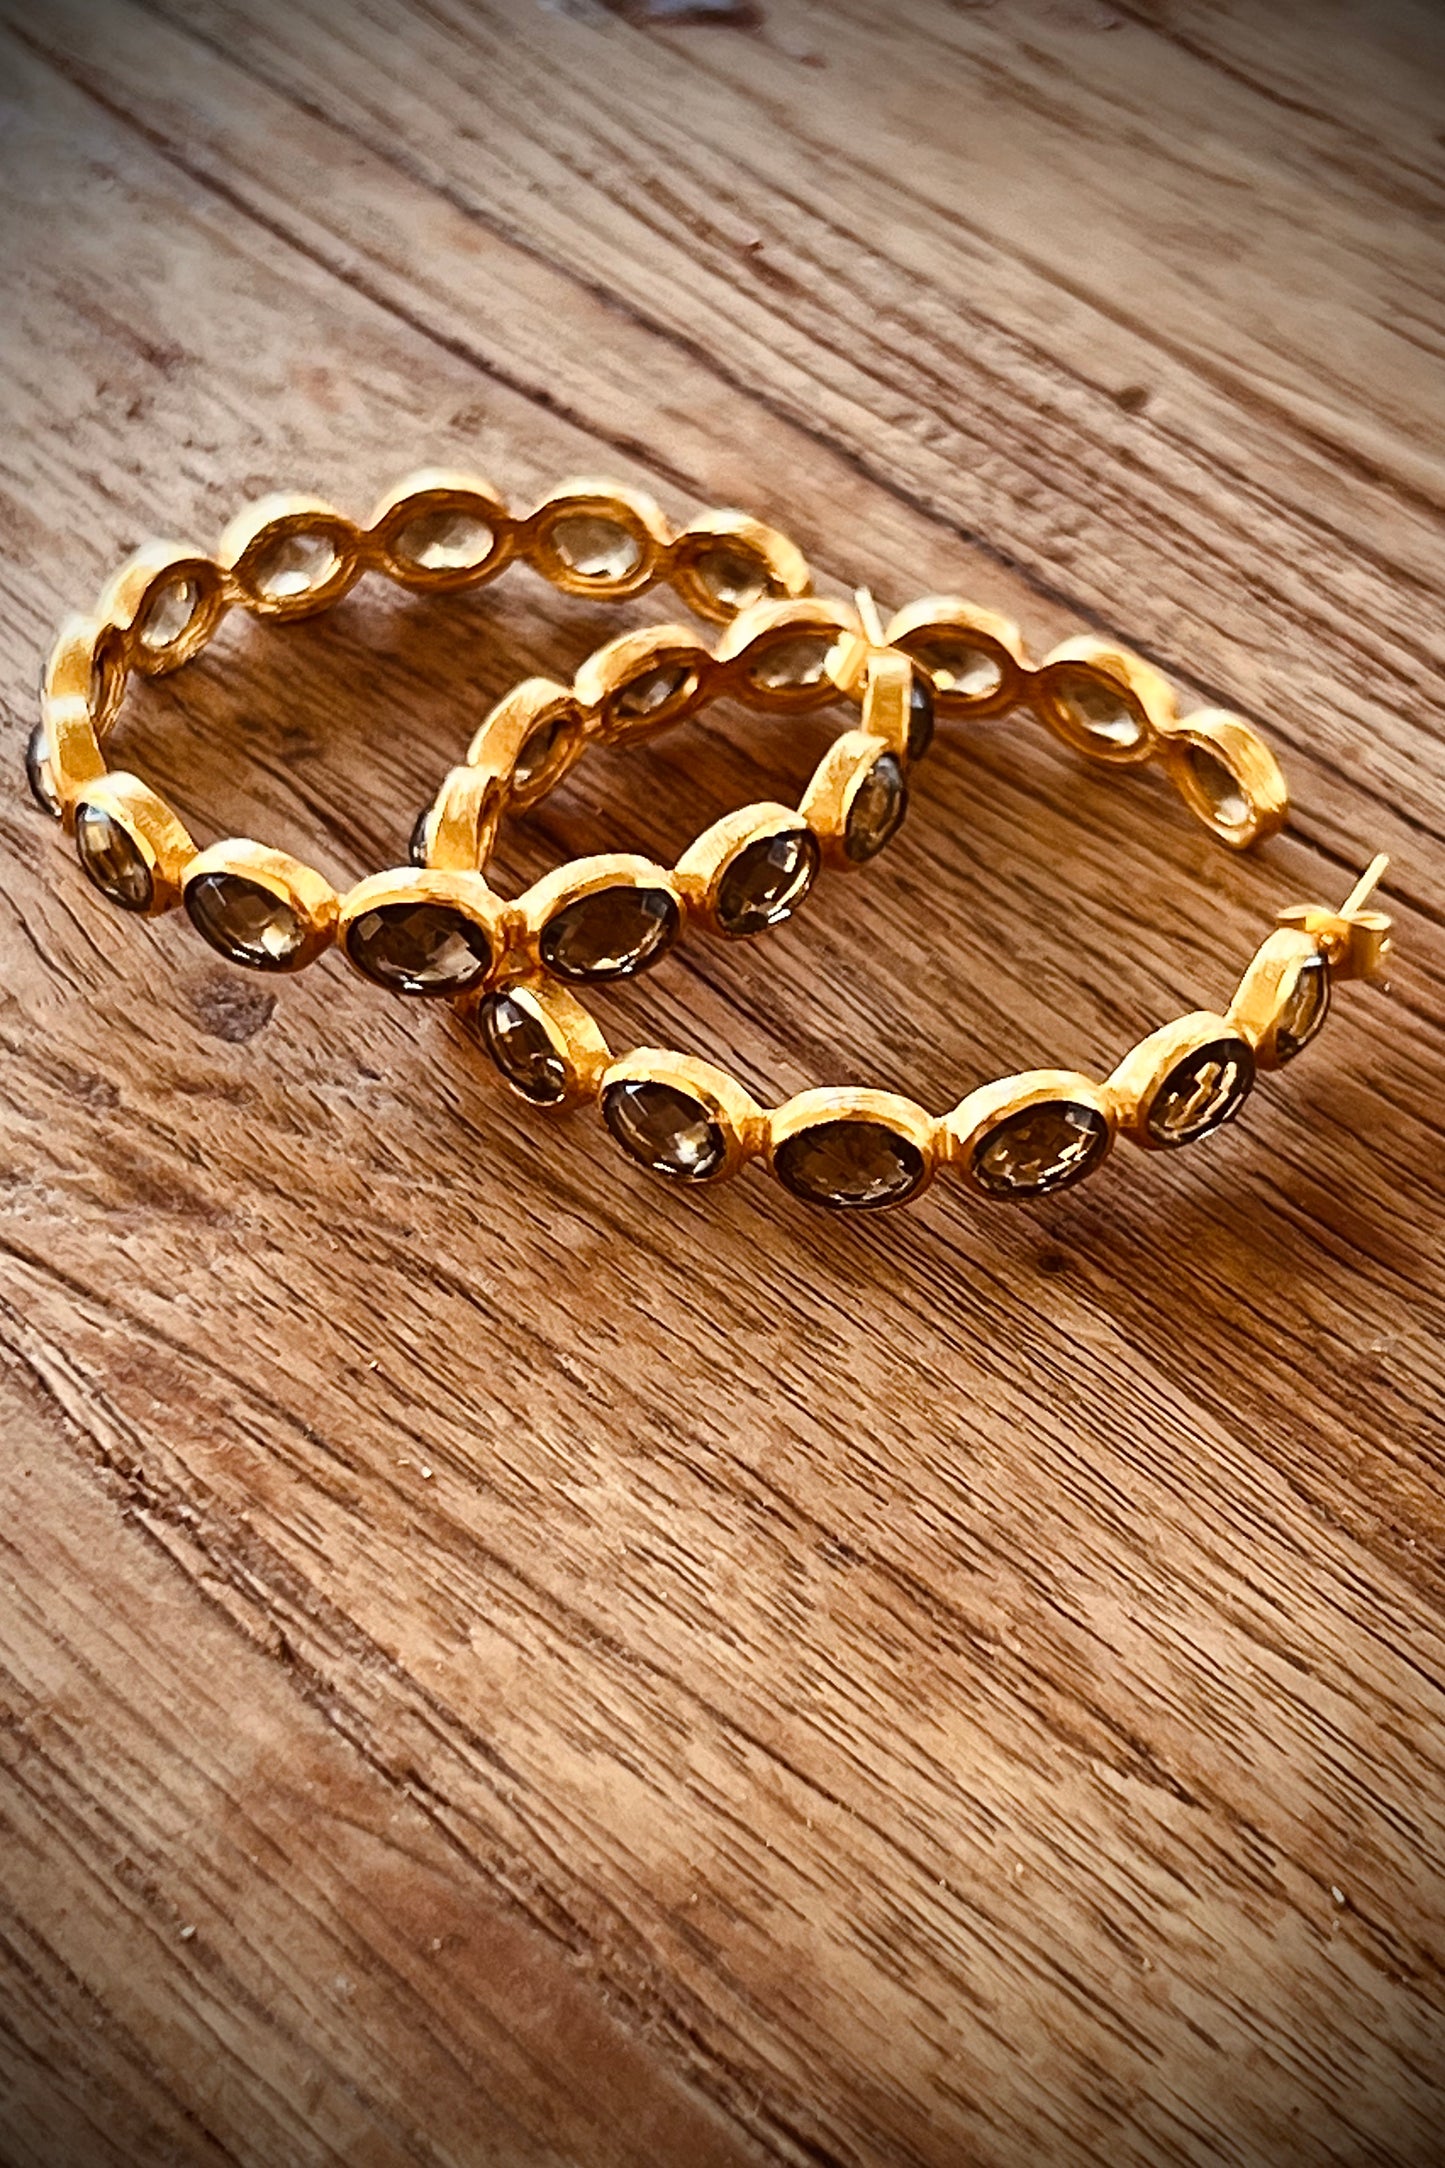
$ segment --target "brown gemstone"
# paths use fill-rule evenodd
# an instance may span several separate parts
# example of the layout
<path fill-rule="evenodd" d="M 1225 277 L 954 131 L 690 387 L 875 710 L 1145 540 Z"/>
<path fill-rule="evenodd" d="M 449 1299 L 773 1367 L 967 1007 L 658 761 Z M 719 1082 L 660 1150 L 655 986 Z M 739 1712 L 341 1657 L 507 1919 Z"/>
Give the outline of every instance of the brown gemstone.
<path fill-rule="evenodd" d="M 559 558 L 571 571 L 586 579 L 615 581 L 629 577 L 638 568 L 642 553 L 638 538 L 626 527 L 603 514 L 575 513 L 561 517 L 551 529 L 550 540 Z"/>
<path fill-rule="evenodd" d="M 1230 1033 L 1182 1056 L 1157 1088 L 1146 1114 L 1146 1124 L 1153 1143 L 1174 1148 L 1201 1139 L 1237 1114 L 1254 1083 L 1255 1065 L 1252 1047 L 1244 1038 Z"/>
<path fill-rule="evenodd" d="M 641 722 L 661 717 L 691 690 L 696 681 L 695 673 L 688 665 L 680 663 L 662 663 L 648 669 L 619 689 L 611 701 L 612 716 L 620 721 Z"/>
<path fill-rule="evenodd" d="M 166 581 L 154 594 L 139 628 L 140 643 L 150 652 L 162 652 L 175 644 L 190 629 L 200 598 L 200 591 L 196 581 L 185 576 Z"/>
<path fill-rule="evenodd" d="M 1252 807 L 1243 787 L 1222 757 L 1210 747 L 1191 742 L 1184 751 L 1190 775 L 1201 798 L 1220 827 L 1230 831 L 1248 827 L 1252 814 Z"/>
<path fill-rule="evenodd" d="M 541 1008 L 529 995 L 517 990 L 500 989 L 485 997 L 476 1013 L 473 1027 L 502 1077 L 516 1092 L 536 1105 L 556 1105 L 566 1097 L 570 1067 Z"/>
<path fill-rule="evenodd" d="M 929 639 L 909 640 L 908 648 L 928 672 L 935 690 L 972 700 L 981 700 L 997 693 L 1002 681 L 1002 672 L 998 661 L 992 653 L 970 644 L 965 635 L 942 632 Z"/>
<path fill-rule="evenodd" d="M 183 899 L 187 913 L 201 935 L 229 961 L 260 970 L 286 970 L 307 938 L 309 926 L 288 901 L 260 883 L 233 871 L 217 870 L 200 875 L 186 883 Z"/>
<path fill-rule="evenodd" d="M 1276 1017 L 1273 1040 L 1275 1062 L 1282 1065 L 1304 1049 L 1323 1026 L 1329 1011 L 1331 991 L 1329 968 L 1323 954 L 1305 957 L 1298 967 Z"/>
<path fill-rule="evenodd" d="M 774 1171 L 785 1186 L 802 1200 L 838 1210 L 881 1208 L 904 1201 L 920 1187 L 927 1171 L 924 1156 L 917 1144 L 882 1121 L 860 1117 L 843 1117 L 820 1121 L 793 1133 L 777 1146 L 773 1156 Z"/>
<path fill-rule="evenodd" d="M 754 684 L 763 691 L 784 691 L 822 685 L 827 662 L 836 638 L 833 634 L 800 633 L 781 636 L 768 646 L 750 671 Z"/>
<path fill-rule="evenodd" d="M 327 533 L 301 531 L 279 537 L 267 548 L 254 569 L 255 588 L 269 599 L 279 601 L 319 591 L 333 578 L 339 562 L 333 541 Z"/>
<path fill-rule="evenodd" d="M 154 876 L 138 841 L 118 819 L 101 808 L 84 802 L 78 809 L 75 827 L 75 840 L 82 868 L 94 885 L 114 903 L 127 910 L 143 913 L 150 909 L 154 895 Z"/>
<path fill-rule="evenodd" d="M 722 873 L 716 892 L 715 918 L 720 931 L 729 936 L 749 936 L 786 921 L 805 899 L 819 868 L 820 845 L 810 829 L 799 827 L 756 838 L 737 853 Z"/>
<path fill-rule="evenodd" d="M 631 976 L 653 965 L 674 941 L 679 927 L 678 906 L 666 889 L 618 883 L 595 891 L 561 907 L 544 925 L 538 946 L 545 966 L 560 978 L 576 981 L 603 981 Z"/>
<path fill-rule="evenodd" d="M 512 787 L 522 789 L 533 783 L 546 772 L 558 755 L 565 735 L 570 731 L 575 718 L 569 711 L 552 716 L 536 725 L 524 742 L 512 771 Z"/>
<path fill-rule="evenodd" d="M 969 1168 L 982 1189 L 999 1198 L 1028 1198 L 1046 1195 L 1083 1179 L 1106 1153 L 1110 1140 L 1109 1126 L 1101 1111 L 1081 1101 L 1049 1100 L 1009 1113 L 987 1131 L 974 1148 Z"/>
<path fill-rule="evenodd" d="M 1082 665 L 1063 665 L 1050 671 L 1047 681 L 1052 698 L 1079 733 L 1118 747 L 1131 747 L 1140 743 L 1145 732 L 1130 698 L 1110 680 Z"/>
<path fill-rule="evenodd" d="M 935 728 L 935 698 L 932 684 L 925 670 L 914 668 L 910 688 L 907 742 L 907 757 L 910 764 L 922 758 L 932 746 Z"/>
<path fill-rule="evenodd" d="M 393 543 L 393 556 L 424 571 L 446 572 L 470 569 L 483 564 L 493 546 L 494 534 L 486 522 L 473 514 L 452 508 L 439 508 L 417 514 L 403 528 Z"/>
<path fill-rule="evenodd" d="M 891 750 L 879 755 L 855 791 L 848 808 L 843 843 L 848 860 L 861 863 L 872 858 L 886 846 L 901 825 L 907 811 L 908 791 L 902 763 Z"/>
<path fill-rule="evenodd" d="M 55 788 L 46 750 L 44 723 L 37 723 L 28 736 L 25 753 L 25 771 L 28 788 L 37 805 L 54 820 L 62 819 L 62 803 Z"/>
<path fill-rule="evenodd" d="M 410 864 L 424 870 L 428 864 L 429 831 L 428 826 L 433 810 L 432 804 L 422 808 L 413 826 L 409 840 L 408 853 Z"/>
<path fill-rule="evenodd" d="M 379 905 L 361 913 L 351 924 L 346 935 L 346 950 L 353 964 L 368 977 L 391 990 L 410 995 L 441 996 L 456 994 L 481 982 L 490 967 L 493 952 L 485 929 L 454 905 L 420 899 L 407 899 Z"/>
<path fill-rule="evenodd" d="M 727 542 L 720 542 L 700 552 L 693 561 L 693 568 L 699 581 L 719 609 L 734 615 L 772 592 L 771 574 L 765 561 L 743 546 Z"/>
<path fill-rule="evenodd" d="M 698 1098 L 670 1083 L 650 1079 L 623 1079 L 609 1085 L 603 1093 L 602 1111 L 610 1131 L 628 1154 L 651 1171 L 678 1181 L 704 1181 L 717 1172 L 727 1156 L 724 1131 Z"/>

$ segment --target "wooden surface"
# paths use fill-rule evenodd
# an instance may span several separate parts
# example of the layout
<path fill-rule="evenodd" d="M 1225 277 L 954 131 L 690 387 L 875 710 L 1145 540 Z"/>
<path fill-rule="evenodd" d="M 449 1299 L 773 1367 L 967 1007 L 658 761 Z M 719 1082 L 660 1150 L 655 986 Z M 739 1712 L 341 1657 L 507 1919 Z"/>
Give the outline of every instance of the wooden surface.
<path fill-rule="evenodd" d="M 1439 2164 L 1445 2123 L 1444 749 L 1440 705 L 1443 18 L 1429 0 L 762 1 L 711 27 L 521 0 L 3 0 L 4 915 L 0 917 L 0 2156 L 9 2168 L 847 2164 Z M 592 1121 L 535 1121 L 435 1021 L 326 965 L 276 988 L 209 962 L 184 923 L 127 924 L 93 895 L 14 782 L 47 632 L 147 532 L 213 537 L 238 501 L 269 486 L 317 487 L 354 511 L 423 459 L 480 467 L 520 502 L 570 471 L 609 472 L 655 489 L 673 514 L 738 501 L 797 534 L 830 590 L 963 591 L 1050 639 L 1104 627 L 1266 730 L 1292 777 L 1292 829 L 1255 862 L 1222 855 L 1154 782 L 1083 771 L 1026 725 L 950 734 L 888 859 L 744 953 L 701 944 L 607 1007 L 615 1029 L 734 1061 L 759 1091 L 876 1081 L 942 1107 L 985 1077 L 1046 1060 L 1098 1070 L 1159 1020 L 1222 999 L 1281 903 L 1341 896 L 1373 849 L 1389 848 L 1400 944 L 1391 997 L 1350 989 L 1325 1040 L 1211 1147 L 1159 1163 L 1125 1151 L 1098 1182 L 1035 1212 L 979 1211 L 949 1187 L 877 1224 L 819 1223 L 759 1178 L 694 1198 L 631 1177 Z M 488 700 L 528 668 L 567 669 L 619 622 L 516 576 L 474 599 L 417 606 L 368 594 L 284 634 L 232 625 L 202 665 L 134 700 L 122 742 L 207 836 L 241 831 L 312 854 L 338 879 L 387 862 Z M 507 849 L 518 874 L 600 844 L 672 850 L 728 804 L 798 786 L 827 729 L 716 717 L 648 750 L 589 767 Z"/>

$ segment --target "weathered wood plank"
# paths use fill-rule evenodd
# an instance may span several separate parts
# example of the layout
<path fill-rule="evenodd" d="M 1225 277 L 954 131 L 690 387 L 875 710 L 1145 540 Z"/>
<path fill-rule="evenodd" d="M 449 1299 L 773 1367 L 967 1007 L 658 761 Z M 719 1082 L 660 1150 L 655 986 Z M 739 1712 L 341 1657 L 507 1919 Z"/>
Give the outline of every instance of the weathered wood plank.
<path fill-rule="evenodd" d="M 761 1183 L 682 1199 L 630 1183 L 594 1128 L 515 1113 L 445 1032 L 324 967 L 276 993 L 203 964 L 184 926 L 119 927 L 13 797 L 0 812 L 0 1139 L 7 1557 L 5 1951 L 15 2159 L 50 2163 L 107 2128 L 114 2159 L 1019 2161 L 1431 2163 L 1442 2103 L 1442 1450 L 1440 754 L 1425 668 L 1328 615 L 1342 596 L 1419 638 L 1420 596 L 1440 594 L 1420 378 L 1384 335 L 1357 414 L 1332 375 L 1384 274 L 1425 248 L 1384 214 L 1393 148 L 1325 196 L 1316 247 L 1340 280 L 1331 354 L 1308 374 L 1297 313 L 1280 318 L 1294 373 L 1257 400 L 1263 337 L 1207 372 L 1154 342 L 1137 261 L 1122 320 L 1059 265 L 1115 176 L 1075 164 L 1043 260 L 1003 223 L 961 236 L 948 210 L 946 134 L 852 90 L 881 66 L 868 10 L 838 8 L 804 114 L 767 100 L 820 11 L 775 7 L 766 38 L 647 36 L 517 8 L 371 12 L 93 10 L 61 3 L 15 21 L 8 253 L 25 265 L 0 363 L 11 430 L 0 478 L 17 577 L 1 641 L 14 750 L 43 626 L 152 524 L 211 532 L 242 493 L 295 478 L 355 505 L 425 454 L 474 461 L 523 495 L 570 467 L 618 466 L 675 505 L 733 495 L 794 526 L 834 577 L 970 587 L 1050 636 L 1100 615 L 1270 714 L 1303 782 L 1301 829 L 1256 864 L 1217 859 L 1150 787 L 1086 775 L 1021 731 L 945 751 L 891 860 L 763 950 L 690 955 L 612 1003 L 617 1027 L 721 1055 L 770 1091 L 852 1074 L 947 1102 L 971 1079 L 1034 1059 L 1106 1060 L 1162 1014 L 1221 994 L 1274 906 L 1380 832 L 1412 834 L 1397 1001 L 1362 996 L 1235 1137 L 1009 1220 L 937 1196 L 901 1223 L 818 1228 Z M 604 629 L 522 578 L 470 603 L 409 611 L 360 597 L 328 624 L 235 637 L 142 705 L 126 742 L 204 827 L 272 834 L 347 873 L 400 848 L 415 804 L 493 690 Z M 806 774 L 817 726 L 783 744 L 725 718 L 579 778 L 510 851 L 520 872 L 597 840 L 674 846 L 721 805 Z M 940 43 L 996 68 L 1001 170 L 1039 139 L 1036 85 L 1076 33 L 915 7 L 889 44 L 902 81 L 931 82 Z M 1236 217 L 1232 170 L 1316 179 L 1337 133 L 1411 101 L 1398 70 L 1360 67 L 1361 101 L 1255 126 L 1241 86 L 1193 178 L 1211 219 Z M 1166 193 L 1163 146 L 1207 62 L 1184 50 L 1129 158 Z M 1277 71 L 1289 45 L 1201 6 L 1189 41 Z M 1146 64 L 1093 38 L 1089 98 Z M 968 286 L 984 264 L 1012 330 L 989 329 Z"/>

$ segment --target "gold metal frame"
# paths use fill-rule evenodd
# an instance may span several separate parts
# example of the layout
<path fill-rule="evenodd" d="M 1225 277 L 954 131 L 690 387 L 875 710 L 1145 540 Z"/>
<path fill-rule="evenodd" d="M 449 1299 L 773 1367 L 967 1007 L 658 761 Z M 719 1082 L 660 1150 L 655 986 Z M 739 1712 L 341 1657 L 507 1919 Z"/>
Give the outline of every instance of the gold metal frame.
<path fill-rule="evenodd" d="M 212 874 L 234 874 L 277 898 L 289 908 L 304 931 L 297 949 L 284 959 L 275 959 L 262 968 L 289 973 L 305 968 L 335 939 L 340 899 L 330 883 L 290 854 L 235 837 L 212 845 L 192 857 L 182 876 L 182 903 L 195 883 Z M 245 964 L 257 968 L 248 957 Z"/>

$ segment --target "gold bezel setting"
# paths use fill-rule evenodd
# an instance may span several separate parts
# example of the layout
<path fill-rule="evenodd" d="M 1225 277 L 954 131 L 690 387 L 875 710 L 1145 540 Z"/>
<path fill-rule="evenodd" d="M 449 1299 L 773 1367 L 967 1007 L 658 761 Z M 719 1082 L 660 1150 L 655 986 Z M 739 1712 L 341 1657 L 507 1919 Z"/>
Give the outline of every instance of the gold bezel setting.
<path fill-rule="evenodd" d="M 334 940 L 340 900 L 331 885 L 291 855 L 243 839 L 229 839 L 207 847 L 189 860 L 182 882 L 182 902 L 196 931 L 228 961 L 258 970 L 288 973 L 307 967 Z M 246 891 L 269 899 L 278 907 L 266 932 L 248 941 L 237 934 L 224 940 L 227 901 L 233 911 L 246 903 Z M 289 920 L 293 938 L 283 947 L 268 947 L 267 942 Z M 206 907 L 212 894 L 218 898 L 214 915 Z"/>

